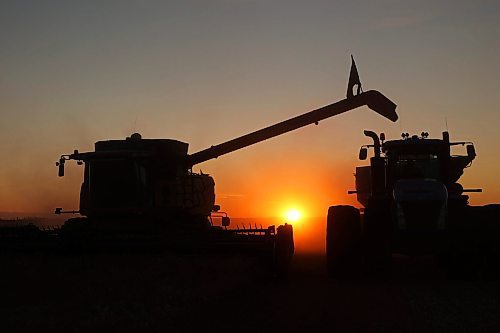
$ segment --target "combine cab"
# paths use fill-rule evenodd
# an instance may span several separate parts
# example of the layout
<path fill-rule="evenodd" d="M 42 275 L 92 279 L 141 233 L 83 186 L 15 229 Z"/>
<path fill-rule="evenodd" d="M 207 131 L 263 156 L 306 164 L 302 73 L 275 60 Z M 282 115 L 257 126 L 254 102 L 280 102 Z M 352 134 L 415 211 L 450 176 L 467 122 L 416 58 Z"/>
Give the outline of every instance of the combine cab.
<path fill-rule="evenodd" d="M 373 139 L 373 144 L 361 147 L 359 157 L 363 160 L 367 158 L 367 148 L 373 148 L 374 156 L 370 158 L 370 165 L 356 168 L 356 191 L 352 191 L 364 209 L 360 210 L 351 206 L 334 206 L 329 208 L 327 223 L 327 253 L 329 273 L 335 277 L 349 277 L 358 274 L 362 267 L 372 273 L 389 268 L 392 253 L 411 255 L 437 255 L 446 269 L 453 273 L 476 274 L 489 267 L 478 267 L 479 263 L 490 262 L 497 253 L 495 235 L 499 235 L 500 228 L 498 222 L 499 205 L 476 207 L 469 206 L 467 192 L 481 192 L 481 189 L 465 189 L 457 182 L 466 168 L 471 165 L 476 156 L 474 145 L 470 142 L 450 142 L 448 131 L 444 132 L 442 139 L 429 139 L 427 133 L 411 136 L 404 132 L 402 139 L 384 142 L 385 134 L 378 136 L 373 132 L 365 130 L 365 135 Z M 466 155 L 451 155 L 452 146 L 466 146 Z"/>

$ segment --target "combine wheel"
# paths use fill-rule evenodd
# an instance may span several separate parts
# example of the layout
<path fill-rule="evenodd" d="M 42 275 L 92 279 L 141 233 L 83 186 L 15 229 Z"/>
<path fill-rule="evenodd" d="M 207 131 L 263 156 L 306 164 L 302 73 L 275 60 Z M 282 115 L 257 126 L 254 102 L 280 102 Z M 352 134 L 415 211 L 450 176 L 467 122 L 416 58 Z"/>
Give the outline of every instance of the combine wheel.
<path fill-rule="evenodd" d="M 329 276 L 336 278 L 352 278 L 358 275 L 361 262 L 361 254 L 360 249 L 361 233 L 360 214 L 359 210 L 351 206 L 333 206 L 329 208 L 327 220 L 326 250 L 327 252 L 327 267 Z"/>
<path fill-rule="evenodd" d="M 290 264 L 292 258 L 294 253 L 294 249 L 293 230 L 292 225 L 287 224 L 278 226 L 275 240 L 274 255 L 274 264 L 276 275 L 281 278 L 287 277 Z"/>
<path fill-rule="evenodd" d="M 77 218 L 72 218 L 65 221 L 61 229 L 62 234 L 65 235 L 69 235 L 70 237 L 76 235 L 80 235 L 88 229 L 86 228 L 88 224 L 87 218 L 83 218 L 79 217 Z"/>
<path fill-rule="evenodd" d="M 88 239 L 89 233 L 88 222 L 87 218 L 79 217 L 69 219 L 65 222 L 61 228 L 60 237 L 61 243 L 64 250 L 81 250 Z"/>

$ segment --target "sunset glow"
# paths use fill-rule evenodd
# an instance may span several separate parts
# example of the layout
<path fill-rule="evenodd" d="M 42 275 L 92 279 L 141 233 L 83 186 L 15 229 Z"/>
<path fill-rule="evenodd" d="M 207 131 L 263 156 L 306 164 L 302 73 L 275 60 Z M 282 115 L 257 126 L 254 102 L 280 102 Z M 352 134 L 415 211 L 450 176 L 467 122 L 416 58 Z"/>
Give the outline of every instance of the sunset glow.
<path fill-rule="evenodd" d="M 424 131 L 437 138 L 449 127 L 452 140 L 474 142 L 479 155 L 459 181 L 466 188 L 483 188 L 483 193 L 470 193 L 470 204 L 479 205 L 498 202 L 500 195 L 497 167 L 500 163 L 497 145 L 498 102 L 495 78 L 499 70 L 498 16 L 495 2 L 463 2 L 453 6 L 428 1 L 426 6 L 392 4 L 390 10 L 370 2 L 360 11 L 356 3 L 317 2 L 314 6 L 307 2 L 219 1 L 209 5 L 194 5 L 189 2 L 161 2 L 153 6 L 126 2 L 116 12 L 111 4 L 63 6 L 42 2 L 31 5 L 13 1 L 2 7 L 2 46 L 0 108 L 2 112 L 0 151 L 9 160 L 0 168 L 0 212 L 52 214 L 55 206 L 78 210 L 83 168 L 73 163 L 68 164 L 65 178 L 59 178 L 54 163 L 60 156 L 74 151 L 91 151 L 98 140 L 120 140 L 138 131 L 147 139 L 173 139 L 188 143 L 191 154 L 345 98 L 351 53 L 355 56 L 364 89 L 379 90 L 398 105 L 400 121 L 393 123 L 364 108 L 321 121 L 317 126 L 307 126 L 195 166 L 194 171 L 208 173 L 215 179 L 217 202 L 231 217 L 277 217 L 288 220 L 296 219 L 301 228 L 312 228 L 308 222 L 311 217 L 325 217 L 329 206 L 343 204 L 359 206 L 355 196 L 346 194 L 355 186 L 354 167 L 368 164 L 358 160 L 359 147 L 372 142 L 362 134 L 365 129 L 385 133 L 388 139 L 399 139 L 402 131 L 417 134 Z M 289 216 L 286 212 L 293 209 L 299 211 Z"/>
<path fill-rule="evenodd" d="M 285 218 L 287 222 L 295 222 L 299 221 L 302 217 L 302 215 L 300 211 L 296 209 L 293 208 L 288 210 L 285 213 Z"/>

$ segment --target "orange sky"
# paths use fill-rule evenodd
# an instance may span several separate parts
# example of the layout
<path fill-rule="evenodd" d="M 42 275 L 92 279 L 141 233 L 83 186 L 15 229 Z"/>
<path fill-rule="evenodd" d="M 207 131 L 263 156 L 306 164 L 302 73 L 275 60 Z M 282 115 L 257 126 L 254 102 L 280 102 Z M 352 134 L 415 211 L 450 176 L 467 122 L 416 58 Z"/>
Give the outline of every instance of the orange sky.
<path fill-rule="evenodd" d="M 58 178 L 54 163 L 63 152 L 92 150 L 94 141 L 123 138 L 138 130 L 146 138 L 173 138 L 190 143 L 191 153 L 344 98 L 349 68 L 349 55 L 354 52 L 364 89 L 379 90 L 397 103 L 400 120 L 394 124 L 363 108 L 196 166 L 215 177 L 218 203 L 233 216 L 249 217 L 281 215 L 288 206 L 300 206 L 306 216 L 325 216 L 329 205 L 355 202 L 355 197 L 346 194 L 354 185 L 354 174 L 359 146 L 370 142 L 362 135 L 363 128 L 386 133 L 388 138 L 399 138 L 401 132 L 419 133 L 425 131 L 438 138 L 447 126 L 453 139 L 475 142 L 478 157 L 461 181 L 465 187 L 484 187 L 484 194 L 471 194 L 472 204 L 498 202 L 500 198 L 498 135 L 500 97 L 496 80 L 500 76 L 499 55 L 500 48 L 499 5 L 491 1 L 418 2 L 382 1 L 361 6 L 351 2 L 216 1 L 210 5 L 202 1 L 154 4 L 126 3 L 118 7 L 91 1 L 72 6 L 64 2 L 1 5 L 0 14 L 0 112 L 0 149 L 3 159 L 0 169 L 0 211 L 49 212 L 55 207 L 77 208 L 82 169 L 70 162 L 65 178 Z"/>

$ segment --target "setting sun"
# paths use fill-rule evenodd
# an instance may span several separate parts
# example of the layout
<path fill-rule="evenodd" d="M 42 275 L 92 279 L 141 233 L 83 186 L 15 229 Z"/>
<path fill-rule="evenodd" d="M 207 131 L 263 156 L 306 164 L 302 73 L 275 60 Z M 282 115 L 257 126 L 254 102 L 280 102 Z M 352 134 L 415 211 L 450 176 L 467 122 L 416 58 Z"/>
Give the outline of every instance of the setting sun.
<path fill-rule="evenodd" d="M 295 222 L 299 220 L 302 216 L 301 212 L 299 210 L 295 209 L 290 209 L 285 212 L 285 217 L 287 221 L 291 222 Z"/>

